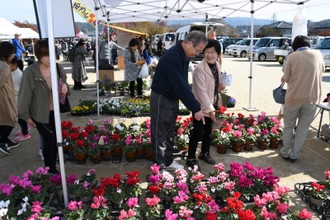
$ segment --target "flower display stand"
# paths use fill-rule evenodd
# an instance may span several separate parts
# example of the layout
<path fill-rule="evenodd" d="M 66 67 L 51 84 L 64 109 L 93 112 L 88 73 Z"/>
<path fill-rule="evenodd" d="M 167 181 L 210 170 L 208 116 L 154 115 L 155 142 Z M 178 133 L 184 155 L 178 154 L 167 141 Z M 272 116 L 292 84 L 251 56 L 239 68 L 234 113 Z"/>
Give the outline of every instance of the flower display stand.
<path fill-rule="evenodd" d="M 313 198 L 310 195 L 311 185 L 310 187 L 311 182 L 308 182 L 304 183 L 296 183 L 294 186 L 294 192 L 301 197 L 301 198 L 304 202 L 308 203 L 310 208 L 314 211 L 321 215 L 322 215 L 322 220 L 324 219 L 325 220 L 330 219 L 330 201 L 329 196 L 327 200 L 316 201 L 318 200 Z"/>

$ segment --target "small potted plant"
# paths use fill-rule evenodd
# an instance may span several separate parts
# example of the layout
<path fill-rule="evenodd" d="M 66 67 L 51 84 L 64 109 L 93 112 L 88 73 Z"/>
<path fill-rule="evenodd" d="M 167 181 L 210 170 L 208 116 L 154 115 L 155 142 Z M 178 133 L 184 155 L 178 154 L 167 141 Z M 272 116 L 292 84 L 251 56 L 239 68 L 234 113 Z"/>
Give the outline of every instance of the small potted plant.
<path fill-rule="evenodd" d="M 101 153 L 101 149 L 103 145 L 100 145 L 96 143 L 91 143 L 88 150 L 88 155 L 90 158 L 93 164 L 96 164 L 101 162 L 102 157 Z"/>
<path fill-rule="evenodd" d="M 241 152 L 245 141 L 243 135 L 242 131 L 238 130 L 232 130 L 232 132 L 230 136 L 231 144 L 232 144 L 232 148 L 234 152 Z"/>
<path fill-rule="evenodd" d="M 214 129 L 211 137 L 212 141 L 211 140 L 212 145 L 217 147 L 217 152 L 221 154 L 225 154 L 227 152 L 227 148 L 229 147 L 231 143 L 229 134 L 225 132 L 218 129 Z"/>
<path fill-rule="evenodd" d="M 261 128 L 260 131 L 258 138 L 257 136 L 258 144 L 258 148 L 262 150 L 268 149 L 267 148 L 269 144 L 269 133 L 268 129 L 264 128 Z"/>
<path fill-rule="evenodd" d="M 279 142 L 282 137 L 283 134 L 281 128 L 280 128 L 277 126 L 272 126 L 269 132 L 270 146 L 269 144 L 270 148 L 274 148 L 272 149 L 278 148 Z"/>
<path fill-rule="evenodd" d="M 325 189 L 325 185 L 314 182 L 310 184 L 310 188 L 311 186 L 309 193 L 310 197 L 310 201 L 312 205 L 317 206 L 314 208 L 318 208 L 321 207 L 325 199 L 326 200 L 328 197 L 328 193 L 323 189 Z"/>
<path fill-rule="evenodd" d="M 82 201 L 70 201 L 68 204 L 68 205 L 64 211 L 64 215 L 66 220 L 83 220 L 85 219 L 84 214 L 85 216 L 85 206 L 84 206 Z"/>
<path fill-rule="evenodd" d="M 252 127 L 250 127 L 246 129 L 243 133 L 244 138 L 245 142 L 243 149 L 247 151 L 251 151 L 253 146 L 256 141 L 257 138 L 255 133 L 255 129 Z"/>

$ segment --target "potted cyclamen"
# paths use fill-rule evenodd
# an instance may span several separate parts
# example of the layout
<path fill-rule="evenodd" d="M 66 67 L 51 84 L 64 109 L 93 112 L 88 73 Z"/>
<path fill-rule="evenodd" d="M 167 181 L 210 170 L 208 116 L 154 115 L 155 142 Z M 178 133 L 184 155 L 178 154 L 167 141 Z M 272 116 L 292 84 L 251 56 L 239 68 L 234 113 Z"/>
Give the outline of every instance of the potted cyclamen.
<path fill-rule="evenodd" d="M 258 137 L 258 148 L 262 150 L 264 150 L 268 148 L 269 144 L 269 131 L 267 129 L 263 128 L 260 131 L 260 133 Z"/>
<path fill-rule="evenodd" d="M 136 161 L 137 157 L 136 156 L 136 152 L 138 148 L 138 143 L 137 145 L 136 140 L 132 135 L 128 135 L 125 140 L 126 145 L 125 148 L 125 158 L 126 158 L 128 162 L 132 162 Z"/>
<path fill-rule="evenodd" d="M 243 149 L 247 151 L 251 151 L 254 145 L 256 140 L 255 129 L 252 127 L 247 128 L 244 132 L 244 136 L 243 134 L 245 142 Z"/>
<path fill-rule="evenodd" d="M 218 129 L 214 129 L 212 135 L 212 145 L 216 147 L 219 154 L 224 154 L 228 151 L 227 150 L 231 143 L 229 137 L 228 133 L 221 131 Z"/>
<path fill-rule="evenodd" d="M 85 145 L 85 141 L 80 139 L 75 141 L 76 145 L 75 144 L 73 152 L 76 162 L 79 164 L 84 164 L 86 162 L 88 154 L 88 150 Z"/>
<path fill-rule="evenodd" d="M 94 143 L 90 144 L 88 151 L 88 154 L 93 164 L 97 164 L 101 162 L 102 160 L 101 149 L 101 145 L 98 145 L 97 143 Z"/>
<path fill-rule="evenodd" d="M 323 204 L 323 203 L 328 197 L 328 193 L 323 189 L 325 189 L 325 185 L 314 182 L 310 184 L 311 188 L 309 194 L 310 197 L 309 197 L 311 205 L 312 206 L 316 209 L 320 208 Z"/>
<path fill-rule="evenodd" d="M 274 126 L 270 129 L 269 133 L 269 137 L 270 141 L 269 147 L 274 149 L 278 148 L 279 142 L 282 137 L 282 131 L 278 126 Z"/>
<path fill-rule="evenodd" d="M 230 138 L 231 139 L 232 149 L 235 152 L 241 152 L 244 144 L 244 139 L 242 133 L 242 131 L 238 130 L 233 130 Z"/>

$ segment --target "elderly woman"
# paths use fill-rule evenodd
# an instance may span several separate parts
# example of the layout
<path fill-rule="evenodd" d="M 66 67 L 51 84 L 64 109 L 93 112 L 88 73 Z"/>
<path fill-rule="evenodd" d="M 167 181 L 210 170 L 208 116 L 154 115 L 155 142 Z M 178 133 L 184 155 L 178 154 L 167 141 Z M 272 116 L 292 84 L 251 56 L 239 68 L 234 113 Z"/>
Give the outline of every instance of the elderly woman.
<path fill-rule="evenodd" d="M 281 81 L 287 83 L 287 91 L 285 96 L 284 115 L 283 143 L 283 147 L 280 152 L 283 158 L 292 162 L 296 161 L 300 155 L 301 148 L 303 147 L 308 131 L 310 125 L 313 120 L 317 108 L 317 104 L 321 102 L 322 79 L 322 75 L 325 70 L 325 65 L 322 55 L 319 51 L 310 49 L 310 41 L 308 37 L 300 35 L 297 35 L 292 44 L 292 48 L 294 52 L 287 56 L 284 68 L 284 74 Z"/>
<path fill-rule="evenodd" d="M 211 158 L 210 151 L 212 124 L 216 121 L 215 112 L 222 103 L 221 97 L 219 95 L 219 90 L 226 88 L 222 83 L 221 67 L 217 60 L 221 52 L 221 48 L 220 43 L 216 40 L 209 39 L 204 51 L 204 58 L 202 62 L 195 67 L 193 74 L 193 78 L 192 91 L 195 97 L 200 104 L 204 114 L 205 120 L 205 124 L 200 120 L 199 122 L 193 117 L 193 128 L 191 132 L 187 159 L 186 164 L 187 166 L 193 168 L 196 164 L 198 167 L 198 162 L 196 158 L 196 151 L 199 140 L 202 140 L 201 152 L 198 159 L 203 160 L 209 164 L 215 164 L 215 161 Z"/>
<path fill-rule="evenodd" d="M 38 60 L 39 61 L 26 68 L 23 74 L 22 81 L 18 97 L 18 107 L 19 117 L 27 121 L 30 127 L 36 127 L 39 133 L 42 137 L 45 143 L 43 149 L 44 165 L 50 168 L 49 172 L 54 173 L 58 173 L 56 168 L 57 150 L 56 132 L 55 128 L 54 109 L 52 91 L 51 75 L 49 54 L 48 41 L 46 40 L 40 40 L 35 45 L 35 54 Z M 62 79 L 63 84 L 61 92 L 64 97 L 68 91 L 68 87 L 66 83 L 66 75 L 62 66 L 57 63 L 57 73 L 56 75 Z"/>
<path fill-rule="evenodd" d="M 140 96 L 142 95 L 142 90 L 143 82 L 142 78 L 139 78 L 138 76 L 141 69 L 141 65 L 145 64 L 145 60 L 141 58 L 141 57 L 137 49 L 138 49 L 139 42 L 138 39 L 133 38 L 135 39 L 131 39 L 129 43 L 129 47 L 125 50 L 124 54 L 125 74 L 125 80 L 130 82 L 129 88 L 130 90 L 130 95 L 131 97 L 135 97 L 135 81 L 137 81 L 138 86 L 137 90 L 137 95 Z"/>
<path fill-rule="evenodd" d="M 15 47 L 11 43 L 7 42 L 2 42 L 0 45 L 0 98 L 1 102 L 0 109 L 0 151 L 5 154 L 10 154 L 9 149 L 15 147 L 19 145 L 19 143 L 13 141 L 8 138 L 17 121 L 17 108 L 16 104 L 15 91 L 11 74 L 11 69 L 9 64 L 14 57 Z"/>

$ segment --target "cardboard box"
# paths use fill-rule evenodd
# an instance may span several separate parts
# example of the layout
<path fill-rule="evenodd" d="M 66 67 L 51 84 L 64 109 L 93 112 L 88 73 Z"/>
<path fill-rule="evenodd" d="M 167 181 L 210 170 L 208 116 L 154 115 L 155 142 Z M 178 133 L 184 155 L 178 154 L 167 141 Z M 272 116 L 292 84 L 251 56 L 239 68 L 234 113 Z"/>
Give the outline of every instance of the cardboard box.
<path fill-rule="evenodd" d="M 124 61 L 124 57 L 123 56 L 119 56 L 118 59 L 118 68 L 120 69 L 124 69 L 125 68 Z"/>
<path fill-rule="evenodd" d="M 105 76 L 112 82 L 116 81 L 115 80 L 114 75 L 114 70 L 99 70 L 99 79 L 101 82 L 104 81 Z"/>

